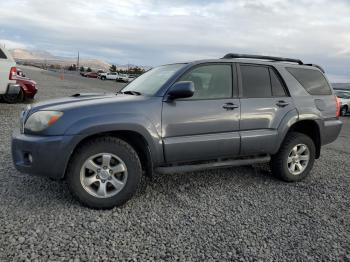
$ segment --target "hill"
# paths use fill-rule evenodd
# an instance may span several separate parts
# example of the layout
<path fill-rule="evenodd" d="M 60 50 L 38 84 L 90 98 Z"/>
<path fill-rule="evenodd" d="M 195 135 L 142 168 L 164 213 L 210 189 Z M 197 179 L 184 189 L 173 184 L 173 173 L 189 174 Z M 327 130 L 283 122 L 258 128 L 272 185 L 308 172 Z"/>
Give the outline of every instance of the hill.
<path fill-rule="evenodd" d="M 38 50 L 14 49 L 11 49 L 10 52 L 16 61 L 22 63 L 30 63 L 40 65 L 38 64 L 52 65 L 69 66 L 77 63 L 77 58 L 73 58 L 56 56 L 46 51 Z M 98 59 L 86 58 L 80 58 L 80 66 L 89 67 L 93 69 L 98 69 L 109 70 L 110 64 L 104 61 Z"/>

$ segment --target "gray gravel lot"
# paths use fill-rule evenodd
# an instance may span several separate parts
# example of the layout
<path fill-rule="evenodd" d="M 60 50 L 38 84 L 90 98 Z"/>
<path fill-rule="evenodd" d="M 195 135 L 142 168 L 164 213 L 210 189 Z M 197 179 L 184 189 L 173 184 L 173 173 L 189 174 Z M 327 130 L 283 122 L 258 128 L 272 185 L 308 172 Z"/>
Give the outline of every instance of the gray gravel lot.
<path fill-rule="evenodd" d="M 343 118 L 344 127 L 338 140 L 322 149 L 322 157 L 316 162 L 311 175 L 305 181 L 297 183 L 284 183 L 272 177 L 265 166 L 233 168 L 173 175 L 155 175 L 153 181 L 147 180 L 139 193 L 123 207 L 105 211 L 97 211 L 83 207 L 71 197 L 64 182 L 20 174 L 13 168 L 10 152 L 11 131 L 17 126 L 18 116 L 25 104 L 9 105 L 0 103 L 0 261 L 15 260 L 109 260 L 113 259 L 126 260 L 245 260 L 249 261 L 264 260 L 293 260 L 306 261 L 335 260 L 350 261 L 350 117 Z M 79 92 L 113 91 L 122 85 L 115 82 L 81 78 L 80 76 L 66 75 L 64 80 L 60 80 L 58 74 L 35 69 L 23 68 L 38 84 L 39 91 L 36 101 L 69 95 Z"/>

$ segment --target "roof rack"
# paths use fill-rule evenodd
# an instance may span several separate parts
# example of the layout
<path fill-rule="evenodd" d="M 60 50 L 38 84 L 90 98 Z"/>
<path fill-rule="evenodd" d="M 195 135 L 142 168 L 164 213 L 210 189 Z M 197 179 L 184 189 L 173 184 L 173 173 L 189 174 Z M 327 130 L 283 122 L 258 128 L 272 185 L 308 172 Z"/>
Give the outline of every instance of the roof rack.
<path fill-rule="evenodd" d="M 306 64 L 304 65 L 311 66 L 315 67 L 319 69 L 324 73 L 325 73 L 325 70 L 320 66 L 316 64 Z"/>
<path fill-rule="evenodd" d="M 287 62 L 298 63 L 299 65 L 303 65 L 303 63 L 301 60 L 297 59 L 286 58 L 280 57 L 269 56 L 257 55 L 241 54 L 229 53 L 222 57 L 222 59 L 245 58 L 254 59 L 272 60 L 271 61 Z M 314 64 L 313 66 L 315 66 Z"/>

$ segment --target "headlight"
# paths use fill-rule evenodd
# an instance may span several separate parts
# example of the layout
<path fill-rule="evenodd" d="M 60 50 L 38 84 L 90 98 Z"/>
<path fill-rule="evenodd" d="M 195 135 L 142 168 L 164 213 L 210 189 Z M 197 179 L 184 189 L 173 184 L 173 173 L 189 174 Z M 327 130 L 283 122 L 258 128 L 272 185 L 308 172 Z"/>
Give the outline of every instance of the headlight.
<path fill-rule="evenodd" d="M 24 128 L 34 132 L 38 132 L 43 130 L 55 123 L 63 114 L 62 112 L 56 111 L 38 111 L 29 116 L 29 117 L 25 123 Z"/>

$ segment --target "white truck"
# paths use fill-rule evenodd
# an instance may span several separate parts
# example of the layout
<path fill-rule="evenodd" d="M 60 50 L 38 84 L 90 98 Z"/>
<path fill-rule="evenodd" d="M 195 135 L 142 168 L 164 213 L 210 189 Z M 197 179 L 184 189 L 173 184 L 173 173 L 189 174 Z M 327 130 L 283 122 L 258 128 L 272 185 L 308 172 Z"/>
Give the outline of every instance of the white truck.
<path fill-rule="evenodd" d="M 10 54 L 4 47 L 0 46 L 0 96 L 5 102 L 9 103 L 13 103 L 17 102 L 20 91 L 20 86 L 16 84 L 16 74 L 17 76 L 16 68 L 16 64 L 14 60 Z"/>
<path fill-rule="evenodd" d="M 100 73 L 98 77 L 99 78 L 102 80 L 117 80 L 119 75 L 118 74 L 117 72 L 109 72 L 107 73 Z"/>

